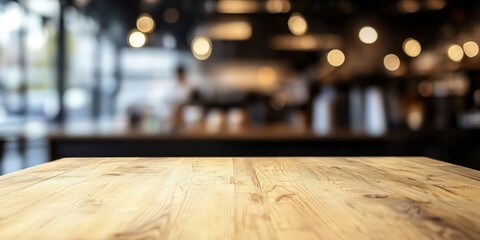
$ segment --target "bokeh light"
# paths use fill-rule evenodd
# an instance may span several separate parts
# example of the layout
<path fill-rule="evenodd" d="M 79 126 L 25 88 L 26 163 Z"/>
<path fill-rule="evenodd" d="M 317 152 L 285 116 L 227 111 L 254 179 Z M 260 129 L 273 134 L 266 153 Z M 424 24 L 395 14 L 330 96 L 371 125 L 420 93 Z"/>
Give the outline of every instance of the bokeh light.
<path fill-rule="evenodd" d="M 147 40 L 147 36 L 143 33 L 138 31 L 138 30 L 135 29 L 131 31 L 128 36 L 128 44 L 132 47 L 136 48 L 140 48 L 144 46 L 146 44 Z"/>
<path fill-rule="evenodd" d="M 152 17 L 148 14 L 146 13 L 142 13 L 138 18 L 136 22 L 137 29 L 141 32 L 146 33 L 150 33 L 154 31 L 155 27 L 155 22 Z"/>
<path fill-rule="evenodd" d="M 253 31 L 250 22 L 244 21 L 232 21 L 228 22 L 223 22 L 215 23 L 209 26 L 208 32 L 208 36 L 212 39 L 217 40 L 237 40 L 237 41 L 250 39 Z"/>
<path fill-rule="evenodd" d="M 378 38 L 378 34 L 376 30 L 372 27 L 370 26 L 366 26 L 362 28 L 361 29 L 358 35 L 360 40 L 364 43 L 369 44 L 371 44 L 375 42 Z"/>
<path fill-rule="evenodd" d="M 448 56 L 452 61 L 459 62 L 463 59 L 464 55 L 463 48 L 456 44 L 452 44 L 447 47 L 447 54 Z"/>
<path fill-rule="evenodd" d="M 219 0 L 217 4 L 217 12 L 227 14 L 237 14 L 254 13 L 258 11 L 260 7 L 259 3 L 256 1 L 234 0 Z"/>
<path fill-rule="evenodd" d="M 270 13 L 284 13 L 289 12 L 291 8 L 291 4 L 290 1 L 286 0 L 268 0 L 266 3 L 266 10 Z"/>
<path fill-rule="evenodd" d="M 329 64 L 335 67 L 341 66 L 345 61 L 345 57 L 344 53 L 340 50 L 336 49 L 332 49 L 334 50 L 329 51 L 327 55 L 327 60 Z"/>
<path fill-rule="evenodd" d="M 295 35 L 302 35 L 306 33 L 308 29 L 308 24 L 305 19 L 303 15 L 299 13 L 293 13 L 290 17 L 288 21 L 288 26 L 291 33 Z"/>
<path fill-rule="evenodd" d="M 420 55 L 422 49 L 420 44 L 417 40 L 412 38 L 409 38 L 405 40 L 403 44 L 403 50 L 408 56 L 412 57 L 416 57 L 419 55 Z"/>
<path fill-rule="evenodd" d="M 70 109 L 79 109 L 88 104 L 89 102 L 89 95 L 88 91 L 84 88 L 78 87 L 73 87 L 75 88 L 70 88 L 65 91 L 65 93 L 64 104 Z"/>
<path fill-rule="evenodd" d="M 427 7 L 433 10 L 439 10 L 444 8 L 446 4 L 446 1 L 444 0 L 427 0 L 426 3 Z"/>
<path fill-rule="evenodd" d="M 428 74 L 432 72 L 438 64 L 440 60 L 439 56 L 435 53 L 430 51 L 425 51 L 427 52 L 423 53 L 416 58 L 412 61 L 412 69 L 415 73 L 420 74 Z"/>
<path fill-rule="evenodd" d="M 257 79 L 260 84 L 265 86 L 269 86 L 273 84 L 274 84 L 277 79 L 277 74 L 275 70 L 272 67 L 266 66 L 259 68 L 257 72 Z"/>
<path fill-rule="evenodd" d="M 0 32 L 4 32 L 15 31 L 21 28 L 22 25 L 24 20 L 24 12 L 22 11 L 22 7 L 16 2 L 10 1 L 4 5 L 2 10 L 0 13 Z M 7 34 L 3 33 L 1 37 L 3 37 Z"/>
<path fill-rule="evenodd" d="M 463 44 L 463 49 L 466 56 L 472 58 L 478 55 L 479 51 L 479 47 L 477 43 L 473 41 L 469 41 Z"/>
<path fill-rule="evenodd" d="M 192 52 L 195 58 L 199 60 L 205 60 L 209 58 L 212 52 L 212 44 L 209 38 L 203 36 L 199 36 L 195 38 L 194 38 L 192 42 Z"/>
<path fill-rule="evenodd" d="M 389 54 L 384 57 L 384 65 L 386 69 L 390 71 L 394 71 L 398 69 L 400 66 L 400 59 L 394 54 Z"/>
<path fill-rule="evenodd" d="M 402 12 L 408 13 L 412 13 L 417 12 L 420 8 L 420 3 L 416 0 L 401 0 L 397 2 L 397 8 Z"/>

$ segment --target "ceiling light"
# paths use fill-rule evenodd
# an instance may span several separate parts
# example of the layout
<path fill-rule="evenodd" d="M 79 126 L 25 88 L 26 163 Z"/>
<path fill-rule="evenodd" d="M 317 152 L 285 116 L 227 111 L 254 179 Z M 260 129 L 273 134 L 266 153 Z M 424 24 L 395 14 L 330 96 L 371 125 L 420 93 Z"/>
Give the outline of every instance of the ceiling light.
<path fill-rule="evenodd" d="M 247 40 L 251 38 L 252 34 L 252 27 L 250 23 L 245 21 L 234 21 L 230 22 L 221 22 L 215 23 L 209 26 L 208 27 L 207 34 L 211 39 L 220 40 Z"/>
<path fill-rule="evenodd" d="M 463 48 L 456 44 L 452 44 L 447 47 L 447 55 L 452 61 L 459 62 L 463 59 L 464 55 Z"/>
<path fill-rule="evenodd" d="M 259 3 L 257 1 L 245 0 L 220 0 L 217 4 L 217 12 L 221 13 L 232 14 L 254 13 L 259 11 L 260 7 Z"/>
<path fill-rule="evenodd" d="M 327 60 L 329 64 L 335 67 L 341 66 L 345 61 L 345 57 L 344 53 L 340 50 L 336 49 L 332 49 L 334 50 L 329 51 L 327 55 Z"/>
<path fill-rule="evenodd" d="M 270 67 L 266 66 L 259 68 L 257 72 L 257 79 L 259 83 L 265 86 L 268 86 L 274 84 L 277 79 L 277 75 L 274 69 Z"/>
<path fill-rule="evenodd" d="M 420 3 L 416 0 L 400 0 L 397 4 L 397 8 L 402 12 L 408 13 L 412 13 L 417 12 L 420 8 Z"/>
<path fill-rule="evenodd" d="M 128 38 L 128 42 L 130 46 L 135 48 L 139 48 L 143 47 L 146 43 L 147 39 L 147 36 L 143 33 L 136 30 L 133 30 L 129 33 Z"/>
<path fill-rule="evenodd" d="M 463 49 L 465 53 L 466 56 L 472 58 L 478 55 L 479 51 L 479 47 L 477 43 L 473 41 L 469 41 L 463 44 Z"/>
<path fill-rule="evenodd" d="M 438 10 L 443 9 L 446 5 L 446 1 L 444 0 L 427 0 L 426 3 L 427 7 L 428 7 L 433 10 Z"/>
<path fill-rule="evenodd" d="M 145 33 L 152 33 L 155 28 L 155 22 L 152 17 L 148 14 L 146 13 L 142 13 L 138 18 L 136 22 L 136 26 L 139 31 Z"/>
<path fill-rule="evenodd" d="M 400 59 L 394 54 L 389 54 L 384 57 L 384 65 L 386 69 L 390 71 L 394 71 L 398 69 L 400 66 Z"/>
<path fill-rule="evenodd" d="M 341 48 L 342 43 L 342 39 L 338 35 L 332 34 L 323 34 L 319 35 L 309 34 L 300 36 L 288 35 L 277 35 L 272 37 L 270 41 L 271 47 L 276 50 L 299 51 L 312 51 Z"/>
<path fill-rule="evenodd" d="M 265 7 L 268 12 L 271 13 L 284 13 L 289 12 L 291 8 L 291 4 L 290 1 L 286 0 L 268 0 L 266 3 Z"/>
<path fill-rule="evenodd" d="M 192 52 L 195 58 L 199 60 L 205 60 L 209 58 L 211 54 L 212 50 L 212 44 L 210 40 L 206 37 L 202 36 L 197 36 L 192 42 Z"/>
<path fill-rule="evenodd" d="M 369 44 L 371 44 L 375 42 L 378 38 L 378 34 L 376 30 L 372 27 L 370 26 L 366 26 L 362 28 L 361 29 L 358 35 L 360 40 L 364 43 Z"/>
<path fill-rule="evenodd" d="M 408 56 L 413 57 L 417 57 L 421 52 L 421 47 L 420 43 L 416 40 L 412 38 L 409 38 L 405 40 L 403 44 L 403 50 Z"/>
<path fill-rule="evenodd" d="M 308 24 L 305 19 L 303 15 L 299 13 L 293 13 L 290 17 L 288 21 L 288 26 L 291 33 L 295 35 L 302 35 L 306 33 L 308 29 Z"/>

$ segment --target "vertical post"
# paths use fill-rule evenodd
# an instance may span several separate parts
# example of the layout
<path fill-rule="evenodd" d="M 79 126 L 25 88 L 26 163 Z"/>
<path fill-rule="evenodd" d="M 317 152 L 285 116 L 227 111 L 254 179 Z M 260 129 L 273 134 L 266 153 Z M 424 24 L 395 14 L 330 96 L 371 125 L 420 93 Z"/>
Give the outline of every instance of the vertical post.
<path fill-rule="evenodd" d="M 103 58 L 102 49 L 102 41 L 101 34 L 99 31 L 96 35 L 96 44 L 94 57 L 93 62 L 95 63 L 94 66 L 94 78 L 95 80 L 93 84 L 92 91 L 92 112 L 91 112 L 93 120 L 98 120 L 98 119 L 100 115 L 101 95 L 102 77 L 102 56 Z"/>
<path fill-rule="evenodd" d="M 27 29 L 27 25 L 25 20 L 28 15 L 28 10 L 23 1 L 19 1 L 20 6 L 24 15 L 19 31 L 18 38 L 18 54 L 19 58 L 18 61 L 20 72 L 20 86 L 19 91 L 21 104 L 20 109 L 20 113 L 22 117 L 22 121 L 25 122 L 27 121 L 28 109 L 28 76 L 27 55 L 26 43 Z M 26 139 L 22 134 L 16 139 L 17 143 L 18 151 L 21 156 L 21 167 L 22 169 L 27 167 L 26 148 Z"/>
<path fill-rule="evenodd" d="M 63 125 L 65 118 L 64 95 L 65 86 L 66 78 L 66 53 L 65 22 L 64 15 L 66 4 L 66 0 L 59 0 L 60 9 L 59 10 L 58 28 L 57 43 L 57 89 L 59 109 L 56 119 L 57 124 Z"/>
<path fill-rule="evenodd" d="M 114 91 L 113 91 L 111 95 L 110 108 L 110 113 L 112 117 L 115 113 L 115 108 L 117 103 L 118 97 L 118 95 L 121 89 L 121 85 L 123 80 L 123 78 L 121 70 L 121 61 L 122 49 L 119 45 L 116 48 L 116 54 L 114 70 L 114 77 L 116 82 Z"/>
<path fill-rule="evenodd" d="M 28 79 L 27 73 L 28 69 L 27 66 L 26 35 L 27 31 L 26 26 L 26 21 L 22 19 L 22 23 L 18 33 L 18 57 L 19 55 L 18 61 L 20 72 L 19 74 L 20 80 L 19 92 L 21 104 L 20 113 L 25 121 L 26 119 L 28 104 L 27 94 L 28 86 Z M 23 1 L 19 1 L 20 6 L 25 16 L 29 15 L 28 14 L 27 9 L 23 3 Z"/>

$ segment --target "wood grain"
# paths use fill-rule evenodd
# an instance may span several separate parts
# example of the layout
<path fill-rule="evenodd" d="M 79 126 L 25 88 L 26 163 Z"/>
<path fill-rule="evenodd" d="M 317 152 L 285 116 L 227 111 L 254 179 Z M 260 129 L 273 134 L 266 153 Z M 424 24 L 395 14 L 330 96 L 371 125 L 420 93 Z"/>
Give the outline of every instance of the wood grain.
<path fill-rule="evenodd" d="M 391 157 L 373 158 L 357 158 L 91 158 L 63 159 L 0 177 L 0 239 L 285 239 L 480 239 L 480 172 L 446 163 L 425 158 L 395 158 Z"/>

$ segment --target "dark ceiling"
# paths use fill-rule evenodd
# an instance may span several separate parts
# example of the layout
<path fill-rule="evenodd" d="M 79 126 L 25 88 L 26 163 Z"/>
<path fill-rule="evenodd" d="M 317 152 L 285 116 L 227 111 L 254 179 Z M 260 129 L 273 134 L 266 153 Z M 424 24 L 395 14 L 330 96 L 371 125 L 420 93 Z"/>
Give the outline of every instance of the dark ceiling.
<path fill-rule="evenodd" d="M 480 8 L 480 0 L 445 0 L 445 6 L 435 10 L 429 8 L 431 2 L 440 0 L 410 0 L 419 3 L 420 9 L 412 13 L 405 13 L 400 11 L 398 5 L 400 0 L 291 0 L 291 9 L 288 13 L 273 14 L 263 11 L 257 13 L 241 14 L 221 14 L 215 11 L 215 6 L 219 0 L 121 0 L 92 0 L 85 6 L 79 6 L 74 3 L 79 0 L 69 0 L 69 3 L 91 16 L 99 23 L 104 31 L 120 46 L 126 46 L 126 35 L 135 25 L 135 21 L 140 14 L 146 12 L 153 16 L 157 24 L 156 29 L 147 46 L 161 46 L 160 37 L 167 33 L 174 35 L 177 41 L 177 49 L 188 50 L 194 29 L 201 24 L 229 17 L 242 17 L 251 22 L 253 27 L 253 34 L 251 40 L 239 42 L 220 42 L 223 56 L 234 56 L 238 58 L 297 58 L 297 62 L 311 62 L 318 58 L 319 52 L 290 52 L 274 51 L 269 49 L 267 40 L 269 36 L 288 33 L 287 22 L 291 13 L 296 12 L 302 13 L 309 23 L 309 33 L 332 33 L 340 35 L 346 44 L 356 37 L 357 28 L 365 24 L 377 26 L 378 30 L 388 36 L 388 40 L 394 44 L 401 43 L 406 37 L 413 36 L 427 46 L 442 38 L 452 38 L 465 28 L 470 28 L 472 24 L 479 22 Z M 167 8 L 174 8 L 178 10 L 180 17 L 176 23 L 167 23 L 163 18 L 164 13 Z"/>

